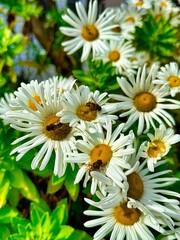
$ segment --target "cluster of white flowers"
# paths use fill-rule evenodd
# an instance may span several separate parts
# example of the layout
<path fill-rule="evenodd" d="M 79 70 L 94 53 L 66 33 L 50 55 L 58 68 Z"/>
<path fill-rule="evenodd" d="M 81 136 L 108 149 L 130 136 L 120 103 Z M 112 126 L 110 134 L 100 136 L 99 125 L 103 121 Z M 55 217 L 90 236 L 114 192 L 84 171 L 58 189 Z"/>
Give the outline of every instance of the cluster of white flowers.
<path fill-rule="evenodd" d="M 101 59 L 105 62 L 110 61 L 117 69 L 117 73 L 122 73 L 126 75 L 126 71 L 134 73 L 138 66 L 145 63 L 152 64 L 152 60 L 148 54 L 142 51 L 141 52 L 137 52 L 132 43 L 133 35 L 137 26 L 141 27 L 143 23 L 143 17 L 149 10 L 154 17 L 158 21 L 162 16 L 167 19 L 171 18 L 171 22 L 167 22 L 173 26 L 177 26 L 180 24 L 179 9 L 169 0 L 133 0 L 127 1 L 127 4 L 123 4 L 119 7 L 113 8 L 106 8 L 98 17 L 97 0 L 90 0 L 87 14 L 83 5 L 80 1 L 76 3 L 76 8 L 77 16 L 69 9 L 67 10 L 67 14 L 62 15 L 64 20 L 70 26 L 60 27 L 61 32 L 71 38 L 63 43 L 64 49 L 68 54 L 72 54 L 82 48 L 82 52 L 81 61 L 84 62 L 92 54 L 92 60 Z"/>
<path fill-rule="evenodd" d="M 93 240 L 100 240 L 106 236 L 111 240 L 131 240 L 146 239 L 151 240 L 155 239 L 152 230 L 157 233 L 161 233 L 164 239 L 179 239 L 180 208 L 179 203 L 180 194 L 167 189 L 167 186 L 179 180 L 166 169 L 167 157 L 172 145 L 180 141 L 180 135 L 175 133 L 173 128 L 176 124 L 171 111 L 180 109 L 180 102 L 175 98 L 180 89 L 180 71 L 176 62 L 172 62 L 161 67 L 157 62 L 150 67 L 140 61 L 142 66 L 137 69 L 137 65 L 132 63 L 134 57 L 139 58 L 132 46 L 130 40 L 130 33 L 134 31 L 134 26 L 141 26 L 141 18 L 145 11 L 151 6 L 152 2 L 131 0 L 131 5 L 123 6 L 119 9 L 107 9 L 98 18 L 97 1 L 90 1 L 88 15 L 81 2 L 76 2 L 77 17 L 69 8 L 63 18 L 71 27 L 61 27 L 62 33 L 74 38 L 63 43 L 66 51 L 71 54 L 83 47 L 81 61 L 85 61 L 92 51 L 92 59 L 101 59 L 106 62 L 110 60 L 117 69 L 117 73 L 126 71 L 126 77 L 118 77 L 117 81 L 119 85 L 119 94 L 101 93 L 97 90 L 92 92 L 88 86 L 79 85 L 74 78 L 55 77 L 41 82 L 34 80 L 27 84 L 23 83 L 13 94 L 6 94 L 4 98 L 0 99 L 0 115 L 5 124 L 9 124 L 13 128 L 26 134 L 15 140 L 12 144 L 17 145 L 10 154 L 16 153 L 17 162 L 24 157 L 26 153 L 34 148 L 38 147 L 38 153 L 32 157 L 32 169 L 38 168 L 42 171 L 50 161 L 54 163 L 53 173 L 59 177 L 63 176 L 66 170 L 67 164 L 71 165 L 73 170 L 75 163 L 79 168 L 74 184 L 83 181 L 83 188 L 90 184 L 90 193 L 101 199 L 97 202 L 90 199 L 85 199 L 86 202 L 101 210 L 87 210 L 84 214 L 97 217 L 85 223 L 86 227 L 101 226 L 94 236 Z M 164 11 L 165 7 L 173 9 L 173 5 L 169 6 L 170 2 L 166 0 L 154 1 L 157 11 Z M 121 36 L 116 32 L 121 28 Z M 122 10 L 124 14 L 120 14 Z"/>
<path fill-rule="evenodd" d="M 71 163 L 72 169 L 75 163 L 80 167 L 74 182 L 79 183 L 83 178 L 83 186 L 86 187 L 89 181 L 91 185 L 91 194 L 96 194 L 100 199 L 99 203 L 85 198 L 88 203 L 101 209 L 101 211 L 85 211 L 86 215 L 100 216 L 100 218 L 86 222 L 85 226 L 89 227 L 103 225 L 94 235 L 94 239 L 99 240 L 112 231 L 110 239 L 135 239 L 154 239 L 149 227 L 153 228 L 164 235 L 175 230 L 176 224 L 180 219 L 179 201 L 175 199 L 180 197 L 178 193 L 163 188 L 178 180 L 177 178 L 166 176 L 171 171 L 158 169 L 167 161 L 165 159 L 172 145 L 180 141 L 180 135 L 174 133 L 173 126 L 175 122 L 168 110 L 180 108 L 180 102 L 172 98 L 170 89 L 166 87 L 165 78 L 171 78 L 170 72 L 162 77 L 164 71 L 168 71 L 168 66 L 159 68 L 156 63 L 147 73 L 146 66 L 139 68 L 136 77 L 130 73 L 129 78 L 117 78 L 124 95 L 95 92 L 90 91 L 89 87 L 82 85 L 78 86 L 74 78 L 55 77 L 39 83 L 33 80 L 27 84 L 23 83 L 11 96 L 6 95 L 0 102 L 1 116 L 6 124 L 8 123 L 13 128 L 27 134 L 15 140 L 12 144 L 18 144 L 10 154 L 17 153 L 17 161 L 21 159 L 26 153 L 37 146 L 41 146 L 38 152 L 32 159 L 32 170 L 38 167 L 41 171 L 46 167 L 49 161 L 54 161 L 54 174 L 60 177 L 65 173 L 67 164 Z M 119 121 L 115 112 L 121 112 L 120 118 L 129 116 L 126 121 Z M 110 98 L 118 100 L 115 102 L 109 101 Z M 128 131 L 130 127 L 138 131 Z M 165 79 L 160 83 L 158 79 Z M 143 134 L 144 140 L 140 139 Z"/>

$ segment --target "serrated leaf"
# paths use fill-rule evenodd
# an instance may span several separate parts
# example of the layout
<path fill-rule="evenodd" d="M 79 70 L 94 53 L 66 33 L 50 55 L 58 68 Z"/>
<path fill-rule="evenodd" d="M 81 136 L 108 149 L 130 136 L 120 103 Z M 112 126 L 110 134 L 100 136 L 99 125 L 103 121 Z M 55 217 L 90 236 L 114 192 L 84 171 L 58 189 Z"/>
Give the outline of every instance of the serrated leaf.
<path fill-rule="evenodd" d="M 6 224 L 4 223 L 10 223 L 12 218 L 16 217 L 19 213 L 17 209 L 15 208 L 7 207 L 3 207 L 5 208 L 1 208 L 0 211 L 0 223 Z"/>

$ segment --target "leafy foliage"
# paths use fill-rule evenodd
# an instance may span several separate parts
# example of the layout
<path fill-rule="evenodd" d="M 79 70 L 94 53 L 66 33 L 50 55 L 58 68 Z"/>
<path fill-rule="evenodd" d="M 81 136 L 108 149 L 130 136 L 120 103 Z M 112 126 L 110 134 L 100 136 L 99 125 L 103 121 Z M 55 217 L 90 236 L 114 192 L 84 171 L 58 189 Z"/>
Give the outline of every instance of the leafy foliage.
<path fill-rule="evenodd" d="M 21 34 L 13 34 L 12 30 L 2 21 L 4 20 L 0 18 L 0 87 L 4 86 L 7 82 L 7 81 L 16 82 L 17 80 L 16 74 L 13 67 L 14 57 L 16 55 L 23 51 L 26 43 L 26 38 Z"/>
<path fill-rule="evenodd" d="M 90 59 L 87 72 L 85 72 L 82 70 L 74 70 L 73 73 L 76 78 L 82 83 L 85 85 L 89 86 L 92 91 L 96 90 L 105 91 L 112 91 L 119 88 L 119 86 L 116 80 L 117 75 L 115 72 L 115 67 L 113 67 L 111 62 L 103 63 L 103 61 L 101 60 L 91 61 Z"/>
<path fill-rule="evenodd" d="M 166 62 L 172 58 L 174 53 L 176 50 L 176 46 L 178 29 L 171 25 L 170 21 L 172 20 L 170 18 L 166 19 L 164 16 L 160 16 L 158 19 L 150 14 L 148 14 L 143 22 L 142 28 L 137 26 L 136 27 L 134 35 L 134 44 L 138 52 L 139 51 L 145 51 L 150 55 L 151 59 L 155 61 L 160 59 L 163 64 L 164 60 Z"/>
<path fill-rule="evenodd" d="M 57 240 L 73 240 L 77 239 L 86 240 L 90 240 L 91 238 L 89 235 L 82 231 L 77 231 L 71 227 L 67 225 L 68 217 L 68 206 L 67 199 L 64 199 L 59 202 L 57 207 L 51 212 L 45 211 L 37 205 L 35 203 L 31 203 L 30 212 L 30 220 L 25 219 L 16 217 L 12 219 L 12 223 L 13 227 L 15 233 L 9 236 L 8 240 L 26 239 L 31 240 L 35 239 L 40 240 L 52 239 Z"/>

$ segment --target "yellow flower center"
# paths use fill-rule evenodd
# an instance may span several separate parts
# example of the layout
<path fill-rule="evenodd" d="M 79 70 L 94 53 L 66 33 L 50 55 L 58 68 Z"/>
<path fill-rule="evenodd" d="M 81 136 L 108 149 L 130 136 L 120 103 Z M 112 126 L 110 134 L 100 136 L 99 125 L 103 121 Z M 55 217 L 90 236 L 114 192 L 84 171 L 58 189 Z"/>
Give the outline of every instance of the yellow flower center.
<path fill-rule="evenodd" d="M 105 166 L 110 160 L 112 156 L 112 151 L 109 145 L 103 144 L 98 144 L 100 145 L 96 145 L 92 150 L 90 154 L 90 160 L 92 165 L 94 166 L 94 164 L 102 166 Z"/>
<path fill-rule="evenodd" d="M 81 105 L 78 107 L 76 113 L 79 118 L 85 121 L 90 121 L 95 120 L 97 116 L 97 112 L 98 108 L 97 106 L 99 106 L 100 109 L 100 106 L 96 104 L 94 102 L 94 106 L 91 102 L 86 103 L 88 104 Z"/>
<path fill-rule="evenodd" d="M 152 93 L 148 92 L 143 92 L 138 94 L 137 94 L 134 99 L 134 105 L 137 109 L 138 111 L 143 112 L 149 112 L 153 110 L 156 106 L 156 98 Z"/>
<path fill-rule="evenodd" d="M 169 86 L 173 88 L 174 87 L 180 87 L 180 77 L 176 76 L 171 76 L 168 78 Z"/>
<path fill-rule="evenodd" d="M 30 100 L 29 100 L 27 104 L 29 108 L 35 111 L 37 111 L 37 108 L 34 103 Z M 41 100 L 40 96 L 37 95 L 32 98 L 38 103 L 41 104 Z"/>
<path fill-rule="evenodd" d="M 125 22 L 135 22 L 135 18 L 133 16 L 129 16 L 131 17 L 126 18 Z"/>
<path fill-rule="evenodd" d="M 151 142 L 147 151 L 148 156 L 152 158 L 156 158 L 157 156 L 162 154 L 164 153 L 166 149 L 165 145 L 162 141 L 156 140 L 152 142 Z"/>
<path fill-rule="evenodd" d="M 113 28 L 112 27 L 112 31 L 117 32 L 118 33 L 122 31 L 120 30 L 122 30 L 120 26 L 118 26 Z"/>
<path fill-rule="evenodd" d="M 163 0 L 160 4 L 160 7 L 167 7 L 167 3 L 164 1 Z"/>
<path fill-rule="evenodd" d="M 140 176 L 135 172 L 131 173 L 131 174 L 127 176 L 127 180 L 129 184 L 129 188 L 127 194 L 127 196 L 136 200 L 138 200 L 142 197 L 144 190 L 144 185 L 142 180 Z"/>
<path fill-rule="evenodd" d="M 143 5 L 143 1 L 138 1 L 134 4 L 138 7 L 141 7 Z"/>
<path fill-rule="evenodd" d="M 115 62 L 119 60 L 120 58 L 120 53 L 116 50 L 114 50 L 110 52 L 108 56 L 109 60 Z"/>
<path fill-rule="evenodd" d="M 141 213 L 139 210 L 140 209 L 134 208 L 129 208 L 127 207 L 127 203 L 123 203 L 115 207 L 113 212 L 114 216 L 114 217 L 116 220 L 118 222 L 123 225 L 128 226 L 130 226 L 134 224 L 139 220 Z"/>
<path fill-rule="evenodd" d="M 51 139 L 54 140 L 60 141 L 65 139 L 71 131 L 71 127 L 69 127 L 69 124 L 60 122 L 60 118 L 55 115 L 49 115 L 45 120 L 43 124 L 43 130 L 46 136 Z"/>
<path fill-rule="evenodd" d="M 89 24 L 85 26 L 84 25 L 82 32 L 82 36 L 85 40 L 89 41 L 93 41 L 97 39 L 99 37 L 99 33 L 98 29 L 93 25 Z"/>

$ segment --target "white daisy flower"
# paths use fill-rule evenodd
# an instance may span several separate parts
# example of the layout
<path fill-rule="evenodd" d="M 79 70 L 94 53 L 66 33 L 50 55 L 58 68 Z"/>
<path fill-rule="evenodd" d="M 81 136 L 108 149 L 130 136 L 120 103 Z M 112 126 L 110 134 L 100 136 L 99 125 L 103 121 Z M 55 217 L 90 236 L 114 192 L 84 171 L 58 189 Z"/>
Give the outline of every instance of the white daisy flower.
<path fill-rule="evenodd" d="M 165 109 L 180 109 L 180 102 L 176 100 L 169 98 L 165 98 L 169 95 L 165 88 L 158 85 L 153 84 L 151 81 L 155 79 L 157 72 L 157 66 L 155 63 L 151 68 L 148 74 L 146 72 L 146 66 L 143 67 L 143 69 L 139 68 L 137 74 L 136 78 L 132 75 L 129 76 L 129 80 L 123 78 L 117 78 L 119 84 L 121 88 L 126 95 L 126 96 L 115 94 L 110 94 L 109 97 L 119 101 L 119 105 L 116 110 L 126 110 L 124 113 L 120 114 L 120 117 L 130 116 L 129 117 L 125 125 L 125 130 L 127 130 L 132 124 L 138 120 L 138 128 L 137 132 L 139 136 L 144 130 L 144 133 L 148 132 L 152 125 L 154 129 L 156 128 L 155 124 L 153 120 L 160 124 L 164 124 L 164 121 L 167 125 L 172 126 L 176 124 L 173 118 Z"/>
<path fill-rule="evenodd" d="M 171 26 L 178 26 L 180 22 L 179 12 L 179 8 L 174 5 L 171 1 L 163 0 L 156 0 L 158 1 L 154 1 L 154 3 L 153 7 L 150 11 L 153 17 L 154 16 L 156 21 L 158 22 L 162 17 L 166 19 L 168 22 L 169 23 L 173 25 Z"/>
<path fill-rule="evenodd" d="M 178 64 L 174 62 L 170 62 L 172 63 L 166 64 L 166 65 L 161 67 L 159 72 L 158 72 L 156 80 L 153 81 L 153 83 L 157 84 L 164 85 L 168 86 L 168 89 L 173 97 L 179 92 L 180 92 L 180 70 Z"/>
<path fill-rule="evenodd" d="M 175 6 L 172 1 L 166 0 L 158 0 L 154 1 L 155 10 L 157 8 L 163 12 L 164 11 L 172 11 L 172 10 Z"/>
<path fill-rule="evenodd" d="M 21 83 L 21 87 L 18 88 L 18 91 L 15 91 L 14 93 L 18 99 L 20 99 L 21 102 L 23 102 L 23 106 L 22 104 L 19 104 L 19 100 L 16 99 L 13 101 L 11 103 L 12 106 L 20 109 L 21 111 L 22 109 L 26 110 L 26 108 L 30 109 L 33 111 L 37 111 L 38 109 L 36 105 L 36 103 L 40 105 L 41 105 L 41 101 L 40 94 L 42 87 L 42 86 L 44 83 L 45 82 L 38 83 L 38 81 L 36 80 L 31 80 L 30 83 L 26 84 L 25 83 Z M 30 95 L 33 100 L 30 99 L 29 96 Z M 26 94 L 27 92 L 28 94 L 28 95 Z"/>
<path fill-rule="evenodd" d="M 11 102 L 11 101 L 15 99 L 15 95 L 12 93 L 5 93 L 3 98 L 2 96 L 0 99 L 0 119 L 3 119 L 3 123 L 6 125 L 9 124 L 5 114 L 8 110 L 9 111 L 13 110 L 13 107 L 10 106 Z"/>
<path fill-rule="evenodd" d="M 96 203 L 86 198 L 85 201 L 94 206 L 100 208 L 100 210 L 87 210 L 83 213 L 89 216 L 95 216 L 96 219 L 85 222 L 85 227 L 92 227 L 101 226 L 99 230 L 94 234 L 93 239 L 96 240 L 100 240 L 105 236 L 110 234 L 110 240 L 125 240 L 123 239 L 130 240 L 142 240 L 146 239 L 151 240 L 156 240 L 152 233 L 149 227 L 163 234 L 165 231 L 158 223 L 158 222 L 151 218 L 151 216 L 143 212 L 137 208 L 129 207 L 127 202 L 123 200 L 119 201 L 119 203 L 113 207 L 109 207 L 108 202 L 105 209 L 100 206 L 97 206 Z"/>
<path fill-rule="evenodd" d="M 124 22 L 130 24 L 134 32 L 134 27 L 137 26 L 141 27 L 142 25 L 142 17 L 146 12 L 146 10 L 144 9 L 139 9 L 135 6 L 130 4 L 129 5 L 123 4 L 120 6 L 121 14 L 122 14 L 124 18 Z"/>
<path fill-rule="evenodd" d="M 104 11 L 98 18 L 98 4 L 97 0 L 90 0 L 88 10 L 88 14 L 87 14 L 83 5 L 80 1 L 76 2 L 76 9 L 78 16 L 76 16 L 69 8 L 67 11 L 68 14 L 63 15 L 63 20 L 73 27 L 59 27 L 62 33 L 68 36 L 73 37 L 73 39 L 63 42 L 62 44 L 65 48 L 63 49 L 69 53 L 67 54 L 72 54 L 83 46 L 81 61 L 85 61 L 88 57 L 92 49 L 93 58 L 97 52 L 102 52 L 106 49 L 106 44 L 105 46 L 104 40 L 117 39 L 116 35 L 111 29 L 116 26 L 111 24 L 111 22 L 114 17 L 111 11 Z"/>
<path fill-rule="evenodd" d="M 108 120 L 113 121 L 117 119 L 118 117 L 114 115 L 110 115 L 106 113 L 107 111 L 105 103 L 108 101 L 107 94 L 108 93 L 103 93 L 101 94 L 97 89 L 95 92 L 91 92 L 88 86 L 81 85 L 79 88 L 77 85 L 75 90 L 70 92 L 65 92 L 62 97 L 62 102 L 63 110 L 58 113 L 57 116 L 61 117 L 61 122 L 70 124 L 70 126 L 76 126 L 80 123 L 83 127 L 84 126 L 86 122 L 87 124 L 91 125 L 91 123 L 96 123 L 98 122 L 102 124 L 108 119 Z"/>
<path fill-rule="evenodd" d="M 54 151 L 55 155 L 54 174 L 59 176 L 59 177 L 63 175 L 66 169 L 67 164 L 64 160 L 64 156 L 66 152 L 76 151 L 75 142 L 76 141 L 74 136 L 77 131 L 70 127 L 68 123 L 61 123 L 61 119 L 55 114 L 62 109 L 61 102 L 61 96 L 58 92 L 58 81 L 59 80 L 55 79 L 54 83 L 54 87 L 53 96 L 51 90 L 50 92 L 51 85 L 49 81 L 39 84 L 33 81 L 28 84 L 27 85 L 23 83 L 19 89 L 15 92 L 17 103 L 25 110 L 19 111 L 10 111 L 6 113 L 8 119 L 11 123 L 11 127 L 19 131 L 25 132 L 26 134 L 13 142 L 12 144 L 23 143 L 15 148 L 10 154 L 18 153 L 16 160 L 18 161 L 29 151 L 38 146 L 42 146 L 37 154 L 32 160 L 31 168 L 35 169 L 38 165 L 41 171 L 44 169 L 48 163 Z"/>
<path fill-rule="evenodd" d="M 134 29 L 134 27 L 132 27 L 132 23 L 127 21 L 125 21 L 125 17 L 122 13 L 122 10 L 119 8 L 110 8 L 106 10 L 109 11 L 113 11 L 114 17 L 112 20 L 112 24 L 116 25 L 116 27 L 114 27 L 113 26 L 112 31 L 119 35 L 122 39 L 131 40 L 133 39 L 133 35 L 132 33 Z M 115 39 L 118 40 L 120 39 Z"/>
<path fill-rule="evenodd" d="M 95 205 L 98 207 L 100 206 L 106 209 L 106 205 L 111 207 L 119 202 L 122 198 L 126 201 L 128 201 L 128 206 L 133 208 L 137 208 L 150 215 L 152 219 L 157 220 L 155 219 L 159 218 L 159 223 L 166 227 L 173 229 L 174 221 L 180 221 L 180 211 L 179 202 L 176 198 L 180 199 L 180 194 L 171 190 L 167 190 L 164 188 L 179 180 L 178 178 L 168 177 L 165 175 L 172 171 L 168 170 L 158 171 L 155 173 L 151 173 L 148 168 L 145 167 L 146 161 L 139 165 L 139 162 L 136 162 L 135 166 L 131 169 L 125 171 L 127 178 L 127 189 L 126 197 L 122 196 L 122 189 L 118 186 L 110 186 L 103 190 L 111 192 L 105 197 Z M 161 165 L 165 163 L 165 161 L 161 161 L 157 163 L 156 167 Z M 139 156 L 134 156 L 133 153 L 132 158 L 140 159 Z M 126 186 L 126 183 L 123 184 Z"/>
<path fill-rule="evenodd" d="M 116 67 L 117 73 L 122 73 L 127 71 L 128 69 L 128 72 L 134 72 L 132 68 L 132 65 L 130 60 L 134 54 L 135 50 L 132 46 L 132 44 L 128 41 L 124 41 L 124 39 L 117 40 L 119 41 L 112 40 L 108 43 L 107 44 L 108 50 L 104 51 L 105 52 L 101 55 L 97 55 L 99 56 L 96 58 L 100 58 L 105 62 L 109 61 L 113 63 L 111 64 Z"/>
<path fill-rule="evenodd" d="M 73 76 L 68 77 L 68 78 L 61 76 L 60 77 L 56 76 L 56 77 L 54 76 L 48 79 L 48 80 L 50 83 L 52 89 L 51 90 L 53 94 L 54 88 L 54 82 L 57 81 L 58 81 L 58 83 L 57 90 L 60 95 L 63 95 L 65 91 L 71 91 L 71 88 L 72 90 L 76 81 Z"/>
<path fill-rule="evenodd" d="M 137 7 L 139 9 L 144 9 L 142 8 L 149 9 L 152 7 L 152 2 L 154 1 L 150 0 L 129 0 L 128 3 L 129 5 L 133 5 Z"/>
<path fill-rule="evenodd" d="M 151 63 L 149 58 L 149 54 L 148 56 L 147 52 L 142 51 L 140 52 L 134 52 L 134 53 L 130 60 L 131 62 L 131 66 L 133 63 L 133 68 L 137 69 L 141 66 L 145 64 L 146 64 L 148 68 Z"/>
<path fill-rule="evenodd" d="M 180 140 L 180 135 L 178 134 L 174 134 L 174 130 L 170 128 L 165 129 L 164 125 L 160 125 L 160 127 L 156 129 L 155 130 L 155 134 L 147 133 L 147 134 L 150 139 L 150 141 L 143 142 L 140 148 L 141 149 L 140 156 L 147 159 L 147 164 L 150 171 L 154 171 L 154 166 L 157 162 L 159 160 L 163 157 L 166 156 L 170 149 L 172 144 L 178 143 Z"/>
<path fill-rule="evenodd" d="M 104 133 L 104 129 L 98 124 L 94 126 L 95 130 L 94 133 L 87 133 L 86 137 L 82 140 L 77 140 L 76 148 L 81 152 L 77 153 L 67 153 L 66 161 L 72 163 L 76 163 L 80 165 L 80 168 L 76 177 L 75 183 L 79 183 L 85 174 L 84 187 L 86 187 L 87 182 L 92 176 L 91 193 L 93 194 L 95 193 L 97 186 L 100 182 L 107 181 L 106 183 L 112 182 L 107 177 L 111 179 L 118 185 L 122 187 L 123 186 L 121 182 L 125 176 L 123 170 L 131 167 L 123 157 L 130 154 L 135 150 L 131 147 L 127 148 L 127 146 L 132 145 L 133 138 L 132 134 L 124 136 L 121 132 L 124 124 L 120 124 L 113 132 L 112 129 L 112 124 L 108 122 L 106 125 L 106 133 Z M 97 180 L 97 176 L 101 180 Z"/>

